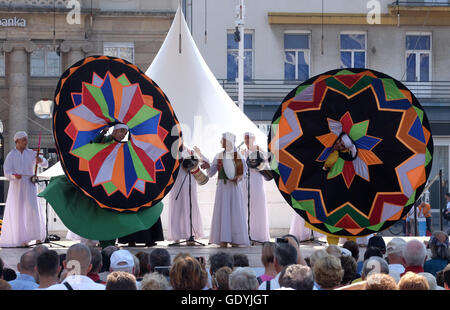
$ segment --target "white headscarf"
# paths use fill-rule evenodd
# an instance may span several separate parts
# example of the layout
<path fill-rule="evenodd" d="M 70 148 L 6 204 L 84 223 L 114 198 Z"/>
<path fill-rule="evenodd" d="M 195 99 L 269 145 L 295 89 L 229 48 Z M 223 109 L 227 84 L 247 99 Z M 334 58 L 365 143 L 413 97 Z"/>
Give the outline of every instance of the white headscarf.
<path fill-rule="evenodd" d="M 349 149 L 351 151 L 352 155 L 352 157 L 355 157 L 357 151 L 355 146 L 351 140 L 348 136 L 349 135 L 344 134 L 341 138 L 342 142 L 343 141 L 345 148 Z"/>
<path fill-rule="evenodd" d="M 250 132 L 246 132 L 245 131 L 244 136 L 252 137 L 255 137 L 254 133 Z"/>
<path fill-rule="evenodd" d="M 124 124 L 120 123 L 119 123 L 115 125 L 114 126 L 113 130 L 121 129 L 124 128 L 128 130 L 128 126 Z"/>
<path fill-rule="evenodd" d="M 229 132 L 226 132 L 222 134 L 222 137 L 226 140 L 230 142 L 234 145 L 235 144 L 236 136 L 233 134 Z"/>
<path fill-rule="evenodd" d="M 26 132 L 24 131 L 19 131 L 15 133 L 14 137 L 14 141 L 18 141 L 16 140 L 21 139 L 25 137 L 28 137 Z"/>

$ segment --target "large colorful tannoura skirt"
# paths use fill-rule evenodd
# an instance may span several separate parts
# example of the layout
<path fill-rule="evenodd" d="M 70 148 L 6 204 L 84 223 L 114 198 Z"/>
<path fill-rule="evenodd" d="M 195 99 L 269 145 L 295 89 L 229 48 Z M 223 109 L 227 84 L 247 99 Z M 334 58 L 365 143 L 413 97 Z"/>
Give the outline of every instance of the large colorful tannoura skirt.
<path fill-rule="evenodd" d="M 429 122 L 423 108 L 415 97 L 402 83 L 382 73 L 366 69 L 341 69 L 327 72 L 314 77 L 301 84 L 288 94 L 274 115 L 268 145 L 274 156 L 271 163 L 277 185 L 284 198 L 305 221 L 310 228 L 328 235 L 330 242 L 336 243 L 339 236 L 351 239 L 384 230 L 394 224 L 408 212 L 422 192 L 431 170 L 433 143 Z M 345 133 L 357 150 L 356 157 L 340 156 L 329 171 L 323 169 L 324 163 L 332 152 L 335 141 Z"/>
<path fill-rule="evenodd" d="M 47 199 L 66 226 L 72 231 L 85 238 L 93 240 L 110 240 L 149 228 L 157 221 L 162 211 L 162 199 L 170 191 L 178 172 L 180 161 L 178 151 L 182 144 L 180 126 L 168 99 L 160 88 L 136 66 L 122 59 L 104 56 L 94 56 L 83 59 L 64 72 L 60 79 L 55 92 L 55 103 L 53 115 L 53 130 L 57 151 L 66 176 L 54 177 L 41 196 Z M 128 142 L 118 142 L 113 139 L 96 140 L 102 130 L 112 127 L 119 123 L 127 125 L 129 130 Z"/>

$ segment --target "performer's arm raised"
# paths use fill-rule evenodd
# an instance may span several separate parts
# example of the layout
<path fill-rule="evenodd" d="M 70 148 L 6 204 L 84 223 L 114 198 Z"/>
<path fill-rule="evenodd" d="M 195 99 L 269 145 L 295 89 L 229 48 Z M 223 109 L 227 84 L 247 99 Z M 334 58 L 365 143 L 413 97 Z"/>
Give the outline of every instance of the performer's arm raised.
<path fill-rule="evenodd" d="M 219 169 L 219 160 L 218 156 L 216 156 L 213 162 L 207 170 L 208 175 L 209 177 L 213 177 L 217 172 Z"/>

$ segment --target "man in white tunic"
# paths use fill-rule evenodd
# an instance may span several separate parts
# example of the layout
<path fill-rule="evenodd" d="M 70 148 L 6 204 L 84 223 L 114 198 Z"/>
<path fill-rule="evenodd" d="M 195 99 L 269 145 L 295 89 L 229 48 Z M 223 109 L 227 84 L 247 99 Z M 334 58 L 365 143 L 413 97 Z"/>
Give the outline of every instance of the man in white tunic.
<path fill-rule="evenodd" d="M 183 167 L 180 167 L 176 180 L 169 194 L 169 211 L 168 234 L 168 240 L 173 240 L 177 242 L 182 239 L 189 239 L 191 236 L 190 203 L 192 203 L 192 236 L 196 239 L 203 238 L 203 227 L 199 209 L 197 189 L 197 182 L 194 176 Z M 186 148 L 185 149 L 182 154 L 182 159 L 189 157 L 193 152 Z M 190 186 L 191 198 L 189 194 L 189 185 Z M 205 161 L 205 158 L 201 157 L 201 161 Z"/>
<path fill-rule="evenodd" d="M 40 166 L 45 168 L 49 166 L 46 159 L 37 155 L 35 151 L 27 148 L 28 144 L 28 138 L 26 132 L 20 131 L 15 134 L 14 139 L 16 147 L 7 156 L 4 165 L 4 173 L 6 178 L 10 181 L 7 199 L 5 207 L 2 232 L 0 236 L 0 247 L 26 247 L 30 241 L 37 240 L 38 243 L 45 239 L 45 212 L 40 206 L 38 202 L 37 191 L 37 185 L 32 183 L 30 179 L 34 172 L 36 163 Z"/>
<path fill-rule="evenodd" d="M 228 179 L 225 173 L 223 166 L 225 160 L 232 160 L 233 154 L 237 151 L 235 147 L 235 135 L 228 133 L 224 133 L 222 139 L 222 146 L 224 150 L 216 155 L 212 164 L 208 169 L 208 176 L 212 177 L 218 172 L 218 177 L 214 208 L 211 226 L 210 243 L 218 244 L 222 247 L 227 247 L 229 242 L 234 247 L 240 245 L 250 246 L 246 220 L 245 219 L 244 202 L 241 185 L 239 184 L 240 180 L 234 181 Z M 243 168 L 244 172 L 247 168 L 244 160 L 237 153 L 238 159 L 242 161 Z"/>
<path fill-rule="evenodd" d="M 244 171 L 243 181 L 241 183 L 243 189 L 244 203 L 245 212 L 247 223 L 249 223 L 250 229 L 250 239 L 256 241 L 262 242 L 269 241 L 270 237 L 269 230 L 268 212 L 266 202 L 266 197 L 264 187 L 264 178 L 262 174 L 257 171 L 259 170 L 247 167 L 246 171 Z M 242 151 L 242 154 L 245 160 L 252 154 L 257 154 L 254 152 L 258 151 L 262 152 L 258 146 L 254 144 L 255 140 L 255 135 L 249 131 L 244 134 L 244 141 L 247 148 Z M 250 219 L 248 222 L 248 214 L 250 213 Z M 249 197 L 249 187 L 250 189 L 250 200 Z M 262 157 L 265 157 L 263 153 L 261 153 Z"/>

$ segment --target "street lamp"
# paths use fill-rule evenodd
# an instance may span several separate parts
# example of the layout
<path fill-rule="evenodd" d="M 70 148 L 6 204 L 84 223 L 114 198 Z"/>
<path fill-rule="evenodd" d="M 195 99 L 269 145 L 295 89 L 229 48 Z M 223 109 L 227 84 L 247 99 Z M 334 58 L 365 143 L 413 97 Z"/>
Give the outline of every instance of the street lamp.
<path fill-rule="evenodd" d="M 53 107 L 53 101 L 48 99 L 41 99 L 35 104 L 34 108 L 34 112 L 36 116 L 42 119 L 48 119 L 52 117 Z"/>

